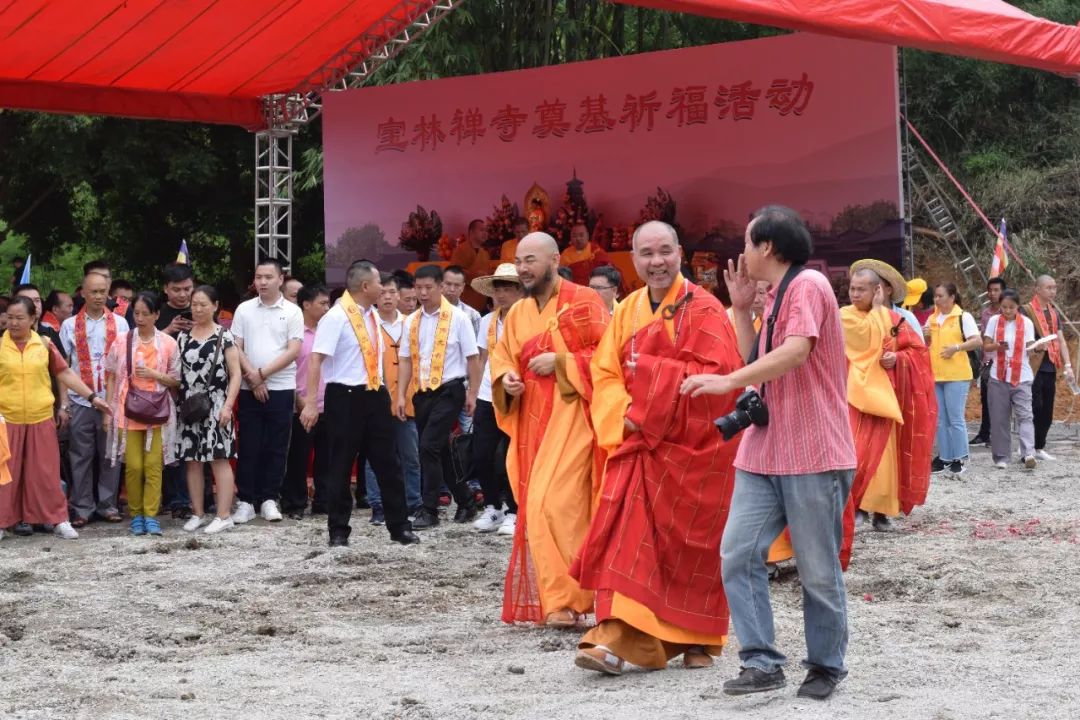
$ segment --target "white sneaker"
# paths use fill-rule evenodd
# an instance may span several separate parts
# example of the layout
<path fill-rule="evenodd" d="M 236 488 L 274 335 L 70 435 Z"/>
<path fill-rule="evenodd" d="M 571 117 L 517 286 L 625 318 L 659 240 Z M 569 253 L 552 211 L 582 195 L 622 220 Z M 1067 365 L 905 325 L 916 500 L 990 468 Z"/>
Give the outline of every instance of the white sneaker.
<path fill-rule="evenodd" d="M 267 500 L 261 505 L 260 512 L 263 519 L 270 522 L 276 522 L 281 521 L 283 517 L 276 502 L 272 500 Z"/>
<path fill-rule="evenodd" d="M 515 532 L 516 522 L 516 514 L 512 513 L 506 513 L 501 524 L 496 532 L 498 535 L 513 536 Z"/>
<path fill-rule="evenodd" d="M 230 519 L 236 524 L 243 524 L 255 519 L 257 517 L 253 505 L 242 501 L 237 503 L 236 509 Z"/>
<path fill-rule="evenodd" d="M 70 522 L 66 521 L 56 525 L 53 532 L 59 537 L 66 540 L 71 540 L 78 539 L 79 536 L 77 532 L 72 526 Z"/>
<path fill-rule="evenodd" d="M 1000 469 L 1006 469 L 1008 464 L 1004 461 L 1000 461 L 995 463 L 995 468 Z"/>
<path fill-rule="evenodd" d="M 204 519 L 202 516 L 197 516 L 193 515 L 183 526 L 183 530 L 189 532 L 194 532 L 203 525 Z"/>
<path fill-rule="evenodd" d="M 1057 459 L 1048 453 L 1044 450 L 1035 450 L 1035 458 L 1038 460 L 1049 461 L 1053 461 Z"/>
<path fill-rule="evenodd" d="M 6 531 L 2 528 L 0 528 L 0 540 L 2 540 L 4 536 L 5 532 Z"/>
<path fill-rule="evenodd" d="M 502 511 L 498 510 L 493 506 L 488 505 L 478 519 L 473 522 L 473 526 L 478 532 L 485 533 L 496 531 L 501 525 L 504 519 L 504 515 Z"/>
<path fill-rule="evenodd" d="M 234 517 L 223 519 L 216 517 L 205 527 L 204 534 L 216 534 L 228 529 L 235 528 Z M 249 503 L 247 507 L 251 507 Z"/>

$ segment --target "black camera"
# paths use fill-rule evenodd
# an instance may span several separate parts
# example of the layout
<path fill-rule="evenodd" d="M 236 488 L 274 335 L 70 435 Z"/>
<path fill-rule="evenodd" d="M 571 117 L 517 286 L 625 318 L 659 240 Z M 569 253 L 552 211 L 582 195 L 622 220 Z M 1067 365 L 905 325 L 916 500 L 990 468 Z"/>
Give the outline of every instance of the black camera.
<path fill-rule="evenodd" d="M 756 390 L 751 389 L 743 392 L 736 401 L 735 409 L 729 414 L 716 419 L 714 423 L 722 434 L 725 441 L 729 441 L 740 432 L 751 425 L 764 426 L 768 425 L 769 417 L 768 409 L 763 400 Z"/>

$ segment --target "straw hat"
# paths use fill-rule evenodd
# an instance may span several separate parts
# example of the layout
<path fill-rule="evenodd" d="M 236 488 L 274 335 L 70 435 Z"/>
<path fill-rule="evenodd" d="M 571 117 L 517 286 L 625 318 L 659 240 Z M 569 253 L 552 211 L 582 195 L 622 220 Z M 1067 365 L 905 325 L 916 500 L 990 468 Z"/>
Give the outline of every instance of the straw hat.
<path fill-rule="evenodd" d="M 511 263 L 501 263 L 495 270 L 494 274 L 475 278 L 471 283 L 472 289 L 484 296 L 493 297 L 494 293 L 494 282 L 497 280 L 511 282 L 521 285 L 521 282 L 518 276 L 515 265 Z"/>
<path fill-rule="evenodd" d="M 889 284 L 892 289 L 892 300 L 895 304 L 908 295 L 908 286 L 901 273 L 890 265 L 882 261 L 874 259 L 861 259 L 851 265 L 850 270 L 851 276 L 861 270 L 871 270 L 881 277 L 883 281 Z"/>
<path fill-rule="evenodd" d="M 927 282 L 921 278 L 915 278 L 907 282 L 907 295 L 903 303 L 905 308 L 914 306 L 919 302 L 928 288 Z"/>

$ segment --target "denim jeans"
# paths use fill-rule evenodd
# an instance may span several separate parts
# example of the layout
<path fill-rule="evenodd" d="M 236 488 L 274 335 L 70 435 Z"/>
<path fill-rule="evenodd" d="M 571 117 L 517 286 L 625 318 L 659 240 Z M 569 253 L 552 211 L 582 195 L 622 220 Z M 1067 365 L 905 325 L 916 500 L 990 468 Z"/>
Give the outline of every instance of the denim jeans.
<path fill-rule="evenodd" d="M 956 381 L 936 382 L 935 387 L 939 411 L 937 433 L 938 456 L 946 463 L 967 458 L 969 453 L 966 418 L 965 413 L 968 392 L 971 382 L 966 381 Z"/>
<path fill-rule="evenodd" d="M 776 649 L 766 559 L 771 543 L 788 526 L 803 590 L 804 626 L 807 654 L 804 666 L 821 669 L 840 680 L 847 673 L 844 661 L 848 639 L 846 594 L 839 556 L 843 535 L 843 514 L 850 493 L 854 470 L 842 470 L 806 475 L 766 476 L 738 470 L 721 548 L 723 581 L 735 632 L 740 644 L 740 666 L 772 672 L 786 664 L 786 657 Z"/>
<path fill-rule="evenodd" d="M 410 418 L 403 422 L 395 418 L 391 422 L 394 428 L 404 478 L 407 508 L 411 513 L 419 510 L 422 504 L 421 491 L 421 480 L 417 431 L 415 421 Z M 382 500 L 375 474 L 369 463 L 365 463 L 365 482 L 367 499 L 372 508 L 382 508 Z"/>

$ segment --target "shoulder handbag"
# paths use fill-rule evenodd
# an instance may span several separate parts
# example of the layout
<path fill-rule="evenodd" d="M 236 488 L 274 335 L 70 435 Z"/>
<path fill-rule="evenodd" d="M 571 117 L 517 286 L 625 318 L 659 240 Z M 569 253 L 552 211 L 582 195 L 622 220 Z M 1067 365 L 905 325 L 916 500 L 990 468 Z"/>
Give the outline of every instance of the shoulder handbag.
<path fill-rule="evenodd" d="M 162 425 L 168 422 L 170 413 L 169 398 L 169 390 L 152 391 L 142 390 L 134 385 L 133 349 L 134 335 L 138 332 L 130 329 L 127 340 L 128 386 L 124 406 L 125 417 L 130 420 L 152 426 Z"/>
<path fill-rule="evenodd" d="M 214 358 L 207 371 L 206 382 L 202 390 L 188 394 L 181 405 L 180 410 L 180 415 L 183 422 L 188 425 L 200 423 L 210 416 L 212 409 L 212 405 L 209 393 L 209 387 L 212 375 L 216 368 L 221 355 L 224 331 L 219 329 L 217 333 L 218 340 Z"/>

